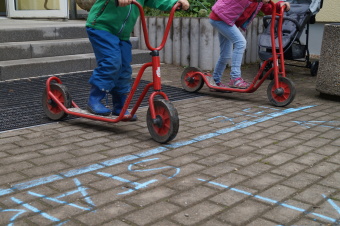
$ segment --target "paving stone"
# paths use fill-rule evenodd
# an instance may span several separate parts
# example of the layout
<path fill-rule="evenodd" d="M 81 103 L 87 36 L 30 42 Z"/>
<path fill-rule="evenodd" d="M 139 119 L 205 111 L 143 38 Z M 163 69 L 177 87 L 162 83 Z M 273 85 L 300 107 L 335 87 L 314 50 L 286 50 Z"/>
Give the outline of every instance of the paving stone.
<path fill-rule="evenodd" d="M 237 157 L 235 158 L 230 161 L 231 162 L 238 165 L 244 166 L 252 164 L 261 160 L 262 158 L 263 160 L 263 156 L 261 155 L 250 153 L 239 157 Z"/>
<path fill-rule="evenodd" d="M 271 199 L 280 202 L 284 200 L 286 200 L 291 196 L 297 192 L 297 190 L 283 185 L 276 185 L 258 194 L 258 196 Z M 264 201 L 265 202 L 266 202 L 265 198 Z"/>
<path fill-rule="evenodd" d="M 235 168 L 235 172 L 236 170 L 238 174 L 241 174 L 249 177 L 253 177 L 257 175 L 261 174 L 268 171 L 273 167 L 265 163 L 259 162 L 255 162 L 255 163 L 239 169 L 237 168 Z"/>
<path fill-rule="evenodd" d="M 9 183 L 13 183 L 21 180 L 24 180 L 26 177 L 18 173 L 14 172 L 13 173 L 9 173 L 5 175 L 0 176 L 0 183 L 1 185 Z"/>
<path fill-rule="evenodd" d="M 239 165 L 231 163 L 220 163 L 203 171 L 201 172 L 207 175 L 209 175 L 213 177 L 217 177 L 234 171 L 240 167 Z"/>
<path fill-rule="evenodd" d="M 259 218 L 255 220 L 248 224 L 246 225 L 253 226 L 259 226 L 257 225 L 266 226 L 270 226 L 277 225 L 273 222 L 265 219 Z"/>
<path fill-rule="evenodd" d="M 279 153 L 275 155 L 268 158 L 263 159 L 262 161 L 268 164 L 279 165 L 281 165 L 292 159 L 296 157 L 296 156 L 291 155 L 286 153 Z"/>
<path fill-rule="evenodd" d="M 322 161 L 325 157 L 325 156 L 317 154 L 312 153 L 308 153 L 294 160 L 294 162 L 295 162 L 311 166 L 312 165 L 316 164 L 318 162 Z"/>
<path fill-rule="evenodd" d="M 125 219 L 126 219 L 138 225 L 145 225 L 154 221 L 157 221 L 161 219 L 166 216 L 178 211 L 179 207 L 169 203 L 163 202 L 159 202 L 154 205 L 146 207 L 146 208 L 140 210 L 136 210 L 136 211 L 126 216 Z"/>
<path fill-rule="evenodd" d="M 287 207 L 279 205 L 280 206 L 276 206 L 271 210 L 270 210 L 266 213 L 264 215 L 265 218 L 273 221 L 280 222 L 280 224 L 286 225 L 286 224 L 290 225 L 291 220 L 294 219 L 298 218 L 303 214 L 300 212 L 303 210 L 307 210 L 310 206 L 306 204 L 302 203 L 299 203 L 295 201 L 291 201 L 289 202 L 285 202 L 286 205 L 287 203 Z M 298 208 L 299 208 L 301 211 L 297 211 L 293 209 Z"/>
<path fill-rule="evenodd" d="M 35 144 L 33 145 L 21 147 L 19 148 L 18 146 L 14 146 L 9 150 L 7 152 L 12 155 L 15 155 L 27 152 L 29 152 L 41 150 L 49 148 L 49 146 L 45 144 Z"/>
<path fill-rule="evenodd" d="M 171 182 L 167 183 L 167 187 L 169 187 L 174 190 L 182 191 L 186 191 L 190 189 L 193 189 L 193 187 L 197 187 L 199 185 L 204 183 L 198 179 L 208 180 L 212 178 L 205 176 L 207 175 L 196 174 L 192 174 L 187 176 L 176 180 Z"/>
<path fill-rule="evenodd" d="M 311 185 L 322 178 L 322 177 L 302 172 L 303 173 L 301 173 L 289 178 L 282 183 L 285 184 L 285 185 L 296 188 L 301 189 Z"/>
<path fill-rule="evenodd" d="M 188 225 L 199 224 L 199 222 L 205 219 L 210 217 L 215 214 L 223 210 L 223 207 L 219 206 L 207 201 L 198 204 L 190 208 L 186 209 L 179 213 L 173 216 L 172 219 L 173 219 L 181 224 Z"/>
<path fill-rule="evenodd" d="M 58 153 L 60 154 L 51 155 L 38 158 L 37 158 L 30 160 L 33 163 L 37 165 L 43 165 L 57 161 L 65 160 L 70 159 L 72 159 L 74 156 L 68 153 Z"/>
<path fill-rule="evenodd" d="M 291 176 L 303 171 L 307 168 L 308 168 L 308 166 L 292 162 L 289 162 L 285 164 L 280 166 L 280 167 L 274 169 L 270 172 L 287 177 L 291 177 Z"/>
<path fill-rule="evenodd" d="M 334 188 L 340 189 L 340 185 L 339 178 L 340 174 L 337 170 L 336 172 L 334 172 L 319 182 L 320 184 Z"/>
<path fill-rule="evenodd" d="M 201 187 L 196 187 L 190 190 L 191 191 L 186 191 L 179 194 L 177 194 L 169 199 L 169 201 L 178 205 L 183 206 L 190 206 L 205 199 L 210 196 L 211 196 L 217 192 L 216 190 L 205 187 L 199 186 Z"/>
<path fill-rule="evenodd" d="M 250 180 L 243 183 L 244 186 L 248 186 L 254 189 L 256 189 L 260 190 L 265 189 L 274 185 L 280 181 L 283 180 L 284 177 L 268 173 L 264 173 L 266 174 L 262 174 L 256 177 L 254 177 Z"/>
<path fill-rule="evenodd" d="M 229 223 L 237 225 L 246 225 L 248 221 L 260 214 L 269 210 L 271 208 L 270 207 L 261 203 L 251 200 L 247 200 L 232 208 L 228 208 L 223 211 L 219 216 L 219 220 L 220 219 Z"/>
<path fill-rule="evenodd" d="M 175 191 L 165 187 L 158 187 L 160 188 L 152 189 L 150 190 L 134 196 L 127 198 L 126 201 L 133 203 L 141 207 L 144 206 L 151 204 L 149 203 L 154 203 L 160 200 L 163 200 L 168 197 L 174 194 L 176 192 Z"/>
<path fill-rule="evenodd" d="M 37 158 L 43 156 L 38 153 L 26 153 L 22 154 L 16 155 L 1 159 L 0 162 L 0 163 L 4 165 L 16 163 L 23 161 L 24 161 Z"/>
<path fill-rule="evenodd" d="M 339 169 L 339 165 L 334 164 L 332 163 L 326 162 L 322 162 L 318 164 L 313 167 L 305 171 L 308 173 L 309 173 L 321 176 L 326 176 L 331 173 L 337 171 Z"/>
<path fill-rule="evenodd" d="M 34 176 L 41 176 L 46 174 L 47 173 L 51 173 L 60 171 L 69 168 L 70 166 L 64 163 L 60 162 L 53 162 L 55 163 L 50 163 L 46 165 L 38 166 L 30 169 L 26 169 L 25 172 L 23 172 L 25 175 L 33 177 Z"/>
<path fill-rule="evenodd" d="M 297 200 L 301 200 L 303 202 L 307 203 L 311 203 L 316 206 L 317 206 L 319 202 L 320 202 L 325 199 L 324 198 L 323 195 L 330 197 L 336 190 L 336 189 L 329 187 L 324 186 L 316 184 L 309 187 L 293 197 Z"/>
<path fill-rule="evenodd" d="M 76 166 L 85 164 L 90 163 L 94 161 L 98 161 L 106 159 L 107 157 L 104 155 L 96 153 L 92 153 L 94 154 L 84 155 L 83 156 L 76 158 L 72 158 L 63 160 L 63 162 L 64 162 L 72 166 Z"/>
<path fill-rule="evenodd" d="M 130 211 L 134 210 L 135 208 L 125 203 L 121 202 L 116 202 L 112 204 L 111 204 L 99 209 L 99 210 L 87 213 L 84 214 L 76 218 L 83 223 L 88 225 L 92 225 L 101 224 L 112 219 Z"/>

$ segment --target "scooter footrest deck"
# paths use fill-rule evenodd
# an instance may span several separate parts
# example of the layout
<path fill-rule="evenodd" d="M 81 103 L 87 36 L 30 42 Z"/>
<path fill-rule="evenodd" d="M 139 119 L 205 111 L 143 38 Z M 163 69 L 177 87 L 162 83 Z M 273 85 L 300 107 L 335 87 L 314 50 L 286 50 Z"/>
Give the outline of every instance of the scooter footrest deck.
<path fill-rule="evenodd" d="M 213 86 L 217 86 L 212 76 L 206 76 L 206 77 L 208 81 L 209 85 Z"/>
<path fill-rule="evenodd" d="M 71 112 L 79 113 L 83 114 L 88 115 L 99 117 L 113 119 L 117 118 L 117 116 L 113 115 L 104 116 L 95 114 L 92 113 L 87 110 L 79 108 L 69 108 L 67 109 Z"/>

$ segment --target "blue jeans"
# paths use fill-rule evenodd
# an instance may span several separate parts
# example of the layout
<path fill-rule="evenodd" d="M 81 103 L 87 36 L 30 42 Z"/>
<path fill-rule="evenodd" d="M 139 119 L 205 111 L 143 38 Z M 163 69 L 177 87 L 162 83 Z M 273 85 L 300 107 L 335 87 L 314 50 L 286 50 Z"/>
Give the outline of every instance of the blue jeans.
<path fill-rule="evenodd" d="M 246 40 L 241 32 L 235 25 L 231 26 L 222 21 L 217 21 L 210 19 L 211 25 L 218 30 L 218 34 L 220 45 L 220 56 L 217 62 L 213 73 L 213 77 L 216 83 L 221 83 L 221 78 L 228 62 L 231 60 L 231 74 L 230 72 L 231 79 L 235 79 L 241 77 L 241 67 L 243 56 L 246 46 Z"/>
<path fill-rule="evenodd" d="M 89 81 L 89 83 L 99 88 L 100 90 L 109 92 L 114 91 L 121 94 L 130 92 L 131 86 L 131 80 L 132 70 L 131 66 L 132 56 L 132 46 L 130 41 L 121 40 L 116 36 L 106 31 L 100 30 L 95 29 L 87 27 L 87 31 L 89 39 L 92 45 L 94 52 L 96 58 L 97 66 L 94 70 L 92 75 Z"/>

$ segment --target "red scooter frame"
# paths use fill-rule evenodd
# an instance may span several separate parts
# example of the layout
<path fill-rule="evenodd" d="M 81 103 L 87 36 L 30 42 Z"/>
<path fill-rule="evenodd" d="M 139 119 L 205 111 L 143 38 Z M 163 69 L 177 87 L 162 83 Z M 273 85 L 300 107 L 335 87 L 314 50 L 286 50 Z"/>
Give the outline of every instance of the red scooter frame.
<path fill-rule="evenodd" d="M 129 94 L 119 116 L 103 116 L 92 114 L 86 110 L 82 110 L 71 98 L 66 86 L 64 86 L 58 77 L 49 77 L 46 83 L 46 89 L 43 95 L 43 107 L 46 114 L 51 120 L 58 120 L 70 115 L 96 120 L 115 123 L 121 121 L 128 121 L 133 117 L 150 88 L 153 87 L 154 90 L 149 97 L 149 108 L 147 112 L 147 126 L 152 137 L 156 142 L 165 143 L 175 138 L 177 134 L 179 126 L 179 120 L 177 111 L 165 93 L 161 91 L 161 85 L 160 62 L 159 52 L 164 46 L 168 36 L 176 9 L 180 8 L 181 4 L 176 2 L 171 11 L 161 44 L 155 48 L 150 45 L 143 7 L 136 1 L 133 1 L 132 4 L 136 5 L 139 9 L 146 46 L 151 51 L 152 61 L 143 65 L 140 69 L 135 79 Z M 130 115 L 124 115 L 130 104 L 139 84 L 144 72 L 148 67 L 152 67 L 153 82 L 147 84 L 131 111 Z M 156 98 L 156 96 L 160 96 L 160 98 Z"/>
<path fill-rule="evenodd" d="M 273 79 L 269 85 L 267 91 L 267 95 L 270 102 L 276 106 L 285 106 L 291 103 L 295 97 L 296 91 L 293 82 L 286 77 L 284 61 L 284 55 L 282 41 L 282 25 L 285 6 L 281 7 L 280 12 L 276 13 L 276 5 L 271 0 L 270 3 L 273 8 L 272 19 L 271 30 L 272 56 L 262 64 L 257 74 L 248 88 L 244 89 L 225 87 L 226 88 L 217 86 L 211 74 L 203 72 L 199 69 L 194 67 L 189 67 L 184 70 L 181 77 L 181 82 L 184 89 L 190 92 L 196 92 L 202 88 L 205 83 L 210 88 L 220 91 L 232 92 L 249 93 L 255 92 L 267 78 L 269 75 L 273 75 Z M 275 30 L 277 30 L 278 41 L 278 48 L 276 48 L 275 41 Z M 267 71 L 266 69 L 268 64 L 274 65 Z M 277 25 L 277 29 L 275 27 L 275 20 L 278 20 Z"/>

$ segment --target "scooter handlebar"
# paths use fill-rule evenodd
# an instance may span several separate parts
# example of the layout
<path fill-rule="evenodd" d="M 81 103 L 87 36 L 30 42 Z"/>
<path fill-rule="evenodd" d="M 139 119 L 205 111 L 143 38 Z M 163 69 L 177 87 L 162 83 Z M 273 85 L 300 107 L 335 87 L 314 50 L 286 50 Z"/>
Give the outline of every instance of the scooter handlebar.
<path fill-rule="evenodd" d="M 135 5 L 138 7 L 140 14 L 143 31 L 145 42 L 146 45 L 149 50 L 161 50 L 165 45 L 172 23 L 174 16 L 174 14 L 176 10 L 180 10 L 182 8 L 182 4 L 178 2 L 172 7 L 169 17 L 168 22 L 165 29 L 163 38 L 161 44 L 157 47 L 153 47 L 150 45 L 147 28 L 144 11 L 143 12 L 143 8 L 140 3 L 139 3 L 135 0 L 134 0 L 130 3 Z M 119 4 L 118 0 L 115 0 L 116 7 L 117 6 L 119 6 Z"/>

